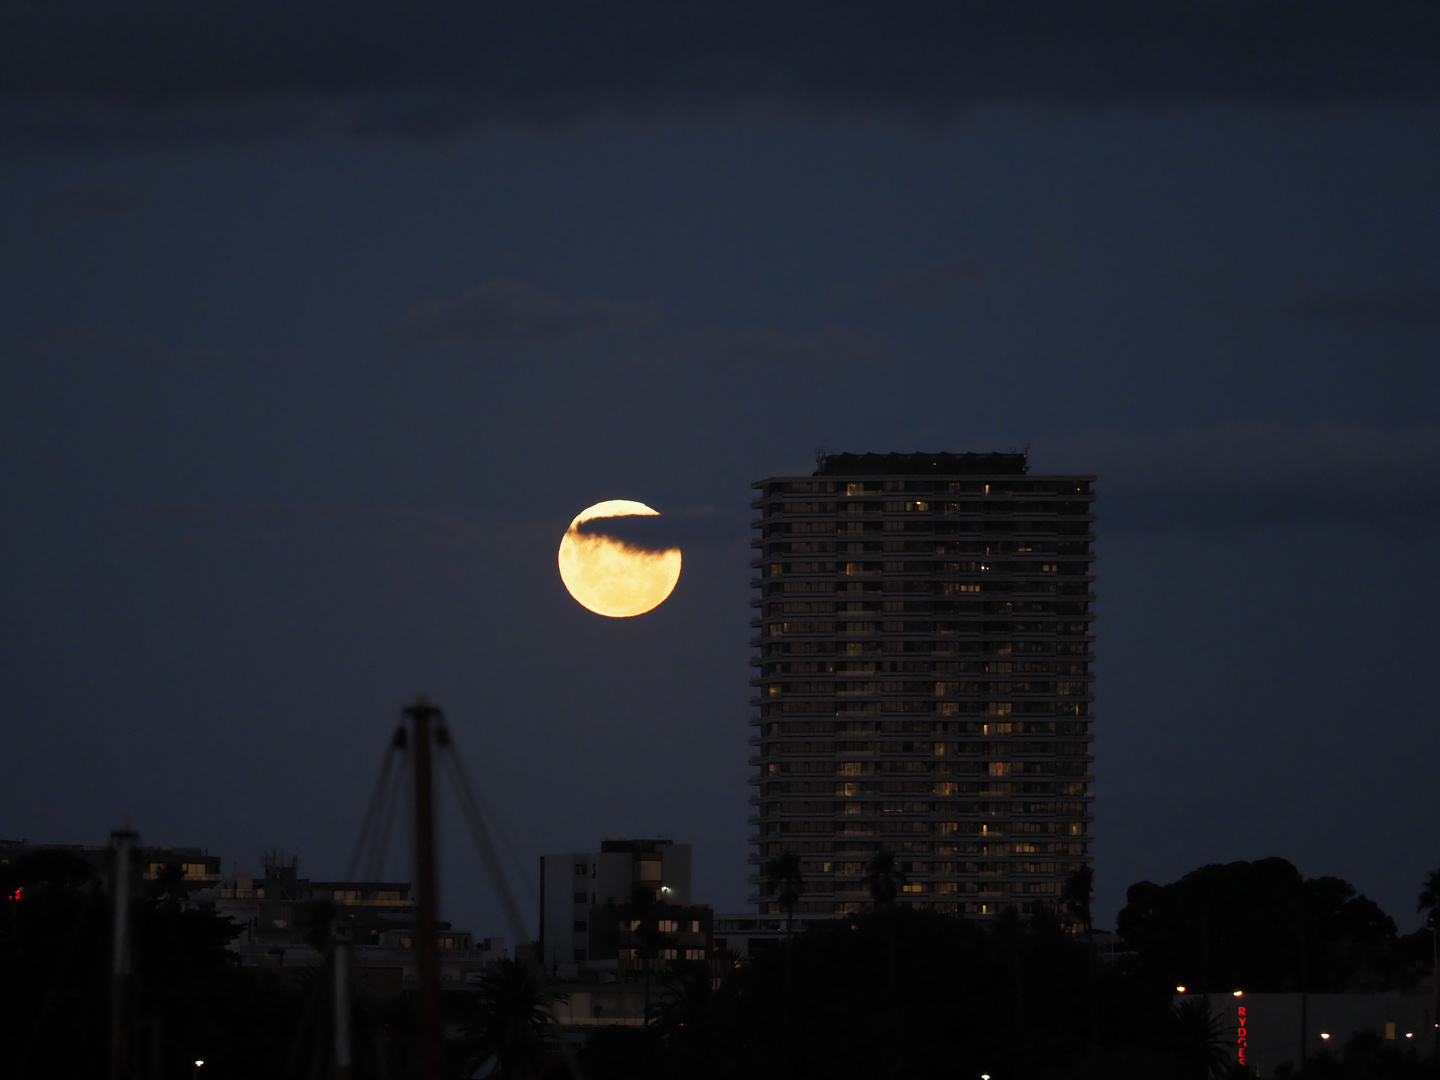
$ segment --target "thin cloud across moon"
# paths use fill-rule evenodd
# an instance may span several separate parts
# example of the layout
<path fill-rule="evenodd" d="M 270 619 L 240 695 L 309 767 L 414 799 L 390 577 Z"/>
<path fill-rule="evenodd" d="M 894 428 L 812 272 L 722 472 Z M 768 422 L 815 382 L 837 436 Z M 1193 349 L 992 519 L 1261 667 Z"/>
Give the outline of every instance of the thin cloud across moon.
<path fill-rule="evenodd" d="M 577 515 L 562 538 L 558 554 L 559 571 L 563 582 L 573 598 L 585 608 L 604 616 L 618 618 L 637 616 L 655 608 L 670 595 L 680 576 L 682 557 L 678 547 L 656 552 L 638 548 L 606 536 L 578 531 L 583 523 L 599 518 L 630 516 L 658 516 L 658 512 L 642 503 L 625 500 L 611 500 L 595 504 Z"/>

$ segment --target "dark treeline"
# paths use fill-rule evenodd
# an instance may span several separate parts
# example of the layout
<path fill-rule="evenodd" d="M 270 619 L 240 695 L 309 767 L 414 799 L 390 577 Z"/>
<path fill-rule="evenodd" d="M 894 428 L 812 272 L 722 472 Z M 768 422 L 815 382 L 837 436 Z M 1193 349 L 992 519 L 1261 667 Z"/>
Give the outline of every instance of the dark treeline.
<path fill-rule="evenodd" d="M 659 980 L 647 1028 L 601 1027 L 578 1052 L 564 1053 L 547 1011 L 552 995 L 539 971 L 512 960 L 496 966 L 469 992 L 448 995 L 447 1076 L 600 1080 L 926 1078 L 1198 1080 L 1236 1075 L 1225 1034 L 1201 1006 L 1172 1006 L 1174 989 L 1337 992 L 1411 990 L 1428 974 L 1433 950 L 1429 929 L 1401 935 L 1393 919 L 1339 878 L 1305 879 L 1284 859 L 1203 867 L 1168 885 L 1136 884 L 1118 920 L 1122 941 L 1116 950 L 1097 950 L 1088 931 L 1087 895 L 1072 890 L 1064 909 L 978 922 L 900 907 L 879 883 L 870 909 L 851 918 L 808 927 L 763 956 L 669 971 Z M 323 968 L 246 969 L 224 948 L 236 929 L 210 912 L 185 904 L 182 885 L 162 878 L 136 907 L 135 991 L 130 1008 L 132 1076 L 189 1078 L 194 1059 L 205 1059 L 204 1077 L 329 1077 L 327 970 Z M 4 869 L 0 958 L 0 1075 L 23 1079 L 104 1075 L 108 1053 L 110 904 L 92 867 L 64 853 L 41 853 Z M 414 1077 L 409 1005 L 399 1000 L 356 1005 L 355 1077 Z M 1310 1080 L 1440 1078 L 1432 1062 L 1364 1036 L 1332 1055 L 1316 1054 L 1301 1075 Z M 1439 872 L 1420 895 L 1423 914 L 1440 906 Z M 312 941 L 323 948 L 330 927 L 323 909 L 313 918 Z"/>

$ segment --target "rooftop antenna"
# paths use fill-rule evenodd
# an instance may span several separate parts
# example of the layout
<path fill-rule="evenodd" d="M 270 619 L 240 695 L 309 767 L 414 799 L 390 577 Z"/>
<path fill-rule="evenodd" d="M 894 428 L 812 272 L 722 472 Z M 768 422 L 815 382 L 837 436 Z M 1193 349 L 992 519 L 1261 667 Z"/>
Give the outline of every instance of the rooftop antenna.
<path fill-rule="evenodd" d="M 815 448 L 815 456 L 816 470 L 815 475 L 819 475 L 823 472 L 829 453 L 828 447 L 823 444 Z"/>

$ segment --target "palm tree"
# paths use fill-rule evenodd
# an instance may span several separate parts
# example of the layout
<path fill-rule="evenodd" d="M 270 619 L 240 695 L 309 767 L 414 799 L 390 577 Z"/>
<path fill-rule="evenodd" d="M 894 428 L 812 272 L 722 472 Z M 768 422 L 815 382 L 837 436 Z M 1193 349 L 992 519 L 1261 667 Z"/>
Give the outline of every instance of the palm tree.
<path fill-rule="evenodd" d="M 1088 865 L 1080 865 L 1072 872 L 1066 882 L 1062 896 L 1062 901 L 1066 911 L 1085 932 L 1088 939 L 1092 932 L 1092 917 L 1091 910 L 1093 890 L 1093 869 Z"/>
<path fill-rule="evenodd" d="M 899 886 L 907 882 L 907 875 L 896 866 L 894 853 L 882 848 L 870 862 L 864 880 L 869 889 L 876 909 L 883 910 L 892 906 L 899 891 Z"/>
<path fill-rule="evenodd" d="M 157 901 L 163 901 L 165 906 L 171 910 L 178 910 L 190 892 L 190 884 L 186 878 L 183 865 L 173 860 L 167 862 L 157 870 L 149 888 L 150 899 Z"/>
<path fill-rule="evenodd" d="M 1187 1080 L 1218 1080 L 1230 1074 L 1232 1044 L 1227 1041 L 1225 1027 L 1221 1017 L 1212 1011 L 1209 996 L 1203 996 L 1196 1000 L 1186 1000 L 1171 1009 L 1171 1050 L 1181 1071 L 1179 1075 Z"/>
<path fill-rule="evenodd" d="M 1092 909 L 1093 885 L 1093 869 L 1088 865 L 1080 865 L 1074 870 L 1067 879 L 1062 896 L 1062 903 L 1066 913 L 1083 929 L 1087 948 L 1087 1005 L 1090 1047 L 1092 1053 L 1098 1052 L 1098 1005 L 1096 995 L 1096 965 L 1098 960 L 1094 948 Z"/>
<path fill-rule="evenodd" d="M 790 1039 L 790 997 L 793 948 L 793 918 L 795 909 L 806 887 L 798 854 L 787 852 L 772 860 L 767 867 L 766 890 L 786 913 L 786 931 L 787 935 L 782 993 L 781 1078 L 788 1080 Z"/>
<path fill-rule="evenodd" d="M 507 958 L 500 961 L 480 975 L 475 1012 L 467 1032 L 467 1076 L 494 1062 L 491 1074 L 499 1080 L 528 1080 L 542 1076 L 551 1060 L 557 1044 L 553 1004 L 567 999 L 549 988 L 540 969 L 524 962 Z"/>
<path fill-rule="evenodd" d="M 894 852 L 882 848 L 871 861 L 864 881 L 869 888 L 875 909 L 883 913 L 885 922 L 892 1011 L 892 1024 L 895 1041 L 895 1050 L 891 1057 L 892 1075 L 897 1077 L 902 1075 L 900 1025 L 900 1011 L 898 999 L 898 978 L 893 917 L 894 902 L 901 886 L 907 881 L 906 874 L 896 866 Z"/>
<path fill-rule="evenodd" d="M 714 993 L 708 963 L 693 963 L 678 971 L 667 971 L 660 976 L 661 993 L 651 1012 L 652 1027 L 664 1046 L 666 1075 L 693 1080 L 715 1075 L 721 1071 L 717 1041 Z"/>
<path fill-rule="evenodd" d="M 787 852 L 770 861 L 767 867 L 766 890 L 787 914 L 787 935 L 792 933 L 794 911 L 805 890 L 805 885 L 799 856 L 792 852 Z"/>
<path fill-rule="evenodd" d="M 1432 1030 L 1435 1046 L 1435 1055 L 1440 1058 L 1440 869 L 1435 869 L 1427 875 L 1418 898 L 1417 910 L 1427 916 L 1427 921 L 1432 930 L 1432 981 L 1434 985 L 1434 999 L 1431 1016 L 1437 1019 Z"/>

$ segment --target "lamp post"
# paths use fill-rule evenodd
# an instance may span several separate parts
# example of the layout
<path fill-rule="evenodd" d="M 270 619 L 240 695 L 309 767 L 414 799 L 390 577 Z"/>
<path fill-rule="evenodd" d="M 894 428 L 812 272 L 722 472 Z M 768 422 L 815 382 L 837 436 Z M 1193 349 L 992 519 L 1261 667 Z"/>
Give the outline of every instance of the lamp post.
<path fill-rule="evenodd" d="M 205 1063 L 203 1059 L 196 1059 L 193 1063 L 193 1080 L 198 1080 L 200 1067 L 201 1068 Z"/>

